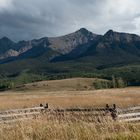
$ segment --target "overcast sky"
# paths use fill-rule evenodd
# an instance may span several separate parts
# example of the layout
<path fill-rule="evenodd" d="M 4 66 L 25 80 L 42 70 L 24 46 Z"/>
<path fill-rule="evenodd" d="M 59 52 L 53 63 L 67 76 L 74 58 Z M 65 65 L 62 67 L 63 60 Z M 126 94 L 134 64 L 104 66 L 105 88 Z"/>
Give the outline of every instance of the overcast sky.
<path fill-rule="evenodd" d="M 14 40 L 27 40 L 35 38 L 38 38 L 46 36 L 58 36 L 73 32 L 77 30 L 82 27 L 84 27 L 93 32 L 100 34 L 104 34 L 107 30 L 112 29 L 117 31 L 135 33 L 140 35 L 140 0 L 0 0 L 0 38 L 6 36 Z"/>

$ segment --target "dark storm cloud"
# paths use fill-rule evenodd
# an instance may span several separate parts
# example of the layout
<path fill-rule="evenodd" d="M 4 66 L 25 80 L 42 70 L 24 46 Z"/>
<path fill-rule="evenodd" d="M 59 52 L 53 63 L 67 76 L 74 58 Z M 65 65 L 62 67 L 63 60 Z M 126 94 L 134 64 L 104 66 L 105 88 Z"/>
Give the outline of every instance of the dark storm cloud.
<path fill-rule="evenodd" d="M 118 1 L 112 0 L 23 0 L 0 0 L 0 37 L 7 36 L 15 40 L 28 39 L 37 38 L 45 36 L 57 36 L 69 33 L 74 31 L 82 27 L 84 27 L 96 33 L 101 33 L 101 34 L 105 33 L 109 29 L 113 29 L 119 31 L 138 33 L 140 33 L 140 9 L 139 11 L 140 4 L 140 0 L 116 0 Z"/>

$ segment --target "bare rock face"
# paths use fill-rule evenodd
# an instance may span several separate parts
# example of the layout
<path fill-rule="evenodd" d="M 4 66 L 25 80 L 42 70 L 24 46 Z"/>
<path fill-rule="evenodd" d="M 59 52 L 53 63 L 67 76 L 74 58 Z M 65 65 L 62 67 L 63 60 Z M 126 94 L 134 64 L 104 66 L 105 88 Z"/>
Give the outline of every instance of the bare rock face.
<path fill-rule="evenodd" d="M 19 52 L 18 52 L 14 50 L 11 49 L 9 50 L 5 53 L 2 55 L 0 55 L 0 60 L 5 59 L 11 57 L 15 57 L 19 55 Z"/>
<path fill-rule="evenodd" d="M 3 51 L 0 56 L 1 61 L 3 59 L 5 59 L 11 57 L 16 57 L 29 52 L 29 51 L 33 51 L 29 53 L 32 55 L 37 54 L 38 54 L 38 51 L 42 50 L 48 50 L 47 48 L 51 49 L 53 51 L 57 53 L 53 53 L 51 57 L 51 54 L 49 57 L 53 59 L 55 56 L 64 55 L 69 53 L 75 49 L 77 48 L 78 48 L 81 53 L 83 49 L 83 51 L 86 50 L 84 49 L 90 46 L 86 44 L 91 44 L 89 43 L 95 40 L 95 38 L 99 35 L 94 34 L 86 29 L 85 28 L 81 28 L 81 29 L 75 32 L 64 36 L 51 38 L 44 37 L 44 38 L 28 41 L 21 41 L 17 43 L 14 43 L 12 44 L 8 38 L 5 38 L 1 41 L 4 41 L 0 44 L 8 45 L 3 47 L 6 48 L 7 48 L 5 52 Z M 78 47 L 81 45 L 85 45 L 85 48 L 79 48 Z M 1 49 L 3 48 L 2 45 L 0 45 Z M 12 45 L 11 47 L 10 42 Z M 43 51 L 41 52 L 44 53 Z M 32 52 L 33 54 L 31 54 Z"/>
<path fill-rule="evenodd" d="M 38 47 L 39 50 L 41 45 L 42 48 L 44 48 L 48 47 L 48 43 L 49 45 L 47 38 L 40 38 L 42 39 L 27 41 L 21 41 L 17 43 L 12 44 L 12 46 L 10 45 L 7 46 L 7 51 L 5 48 L 5 52 L 3 48 L 3 51 L 3 53 L 0 53 L 0 60 L 12 57 L 16 57 L 21 55 L 24 54 L 28 53 L 30 51 L 34 48 L 36 48 Z M 5 41 L 2 45 L 5 44 L 10 44 L 8 43 L 10 42 L 6 43 L 7 41 L 9 39 L 4 39 L 6 42 Z M 38 50 L 36 49 L 36 53 L 35 51 L 31 52 L 34 54 L 39 52 L 37 52 Z M 2 46 L 1 46 L 0 47 L 2 48 Z M 6 46 L 3 46 L 4 47 Z"/>
<path fill-rule="evenodd" d="M 108 39 L 110 41 L 115 41 L 122 42 L 131 43 L 133 41 L 140 41 L 140 37 L 138 35 L 126 33 L 122 33 L 116 32 L 112 30 L 109 30 L 104 36 L 104 38 Z"/>
<path fill-rule="evenodd" d="M 20 48 L 18 52 L 19 52 L 19 54 L 25 53 L 25 52 L 29 50 L 33 47 L 31 41 L 30 41 L 28 42 L 27 43 L 27 44 L 21 48 Z"/>
<path fill-rule="evenodd" d="M 98 36 L 94 34 L 83 28 L 73 33 L 69 34 L 65 36 L 57 37 L 53 38 L 49 38 L 49 41 L 51 45 L 49 47 L 56 51 L 57 51 L 62 54 L 66 54 L 69 53 L 77 47 L 77 46 L 89 43 L 89 42 L 94 40 L 94 39 Z"/>
<path fill-rule="evenodd" d="M 31 43 L 31 41 L 27 42 L 26 41 L 25 46 L 24 44 L 21 48 L 17 49 L 13 44 L 13 47 L 12 48 L 8 50 L 4 53 L 0 55 L 0 60 L 12 57 L 16 57 L 23 53 L 24 53 L 29 50 L 33 47 Z"/>
<path fill-rule="evenodd" d="M 122 33 L 116 32 L 112 30 L 110 30 L 103 36 L 102 37 L 102 38 L 98 44 L 97 47 L 98 51 L 100 49 L 107 49 L 105 50 L 113 48 L 114 50 L 120 48 L 118 49 L 123 49 L 123 51 L 126 50 L 124 51 L 129 51 L 131 54 L 131 52 L 135 52 L 139 51 L 140 47 L 140 37 L 138 35 L 126 33 Z"/>

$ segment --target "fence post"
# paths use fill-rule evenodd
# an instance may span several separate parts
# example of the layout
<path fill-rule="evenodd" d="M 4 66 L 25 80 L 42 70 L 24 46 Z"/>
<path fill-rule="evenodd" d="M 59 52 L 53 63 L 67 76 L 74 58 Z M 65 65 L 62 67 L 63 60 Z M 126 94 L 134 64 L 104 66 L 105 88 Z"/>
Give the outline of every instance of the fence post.
<path fill-rule="evenodd" d="M 111 116 L 113 120 L 116 120 L 117 118 L 117 111 L 116 104 L 113 104 L 113 108 L 111 110 Z"/>
<path fill-rule="evenodd" d="M 110 112 L 109 109 L 109 105 L 107 104 L 106 103 L 105 114 L 108 114 Z"/>
<path fill-rule="evenodd" d="M 44 108 L 47 109 L 48 109 L 48 104 L 47 102 Z"/>
<path fill-rule="evenodd" d="M 40 107 L 43 107 L 43 104 L 41 102 Z"/>

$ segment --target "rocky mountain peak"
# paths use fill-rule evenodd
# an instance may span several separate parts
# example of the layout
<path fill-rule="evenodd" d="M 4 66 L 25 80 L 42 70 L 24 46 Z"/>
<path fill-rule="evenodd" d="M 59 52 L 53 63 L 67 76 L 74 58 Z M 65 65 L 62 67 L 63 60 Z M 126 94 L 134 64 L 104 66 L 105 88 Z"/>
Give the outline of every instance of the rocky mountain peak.
<path fill-rule="evenodd" d="M 14 47 L 13 46 L 14 42 L 9 39 L 10 38 L 4 37 L 0 39 L 0 54 L 4 53 L 10 49 Z"/>
<path fill-rule="evenodd" d="M 91 31 L 89 31 L 85 28 L 81 28 L 77 31 L 75 32 L 79 32 L 85 34 L 89 33 Z"/>
<path fill-rule="evenodd" d="M 124 33 L 118 32 L 111 30 L 110 30 L 106 32 L 104 36 L 104 39 L 107 40 L 114 41 L 125 42 L 129 43 L 135 41 L 140 41 L 140 37 L 137 35 L 128 33 Z"/>
<path fill-rule="evenodd" d="M 80 29 L 74 33 L 78 33 L 90 38 L 95 37 L 98 35 L 96 34 L 95 34 L 85 28 L 82 28 Z"/>
<path fill-rule="evenodd" d="M 10 44 L 15 43 L 13 41 L 6 37 L 4 37 L 0 39 L 0 42 L 6 44 Z"/>
<path fill-rule="evenodd" d="M 105 36 L 109 37 L 114 35 L 116 33 L 114 31 L 110 29 L 110 30 L 107 31 L 104 36 Z"/>
<path fill-rule="evenodd" d="M 79 30 L 75 32 L 64 36 L 52 38 L 49 38 L 49 41 L 51 45 L 49 47 L 58 52 L 61 54 L 67 54 L 79 47 L 84 45 L 86 48 L 89 47 L 90 43 L 94 41 L 98 35 L 94 34 L 86 29 L 84 28 L 83 28 L 79 29 Z M 82 50 L 81 48 L 80 52 Z"/>

